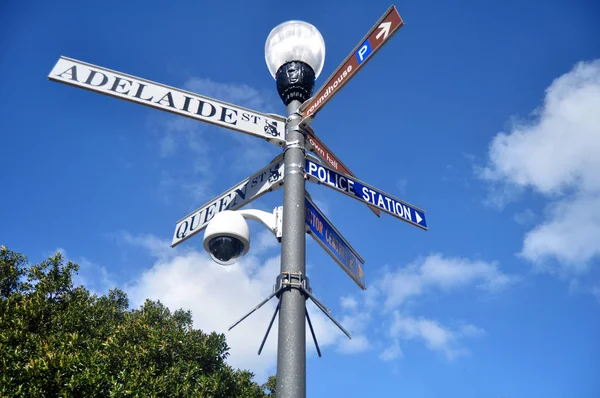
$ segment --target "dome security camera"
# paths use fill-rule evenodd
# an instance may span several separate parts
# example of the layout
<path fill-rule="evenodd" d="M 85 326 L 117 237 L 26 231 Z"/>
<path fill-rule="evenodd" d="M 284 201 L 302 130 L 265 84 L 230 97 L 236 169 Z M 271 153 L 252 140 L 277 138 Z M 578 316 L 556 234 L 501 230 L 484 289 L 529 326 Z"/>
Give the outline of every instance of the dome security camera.
<path fill-rule="evenodd" d="M 248 224 L 242 215 L 235 211 L 228 210 L 217 213 L 209 223 L 206 229 L 203 241 L 203 245 L 206 250 L 214 261 L 222 265 L 230 265 L 234 263 L 248 252 L 250 247 L 250 234 Z"/>

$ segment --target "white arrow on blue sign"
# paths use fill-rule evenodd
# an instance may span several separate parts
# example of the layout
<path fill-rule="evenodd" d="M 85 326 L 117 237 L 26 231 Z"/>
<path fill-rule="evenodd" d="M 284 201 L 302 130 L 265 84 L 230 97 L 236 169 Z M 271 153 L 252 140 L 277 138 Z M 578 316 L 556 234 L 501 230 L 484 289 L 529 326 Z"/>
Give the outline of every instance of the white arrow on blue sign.
<path fill-rule="evenodd" d="M 366 290 L 363 269 L 364 261 L 343 237 L 315 204 L 310 199 L 307 192 L 304 200 L 306 209 L 305 220 L 307 231 L 315 240 L 338 264 L 358 285 L 361 289 Z"/>
<path fill-rule="evenodd" d="M 391 215 L 418 227 L 425 230 L 428 230 L 424 211 L 350 176 L 337 172 L 306 157 L 305 164 L 305 170 L 310 181 L 324 184 L 345 194 L 355 199 L 374 206 Z"/>

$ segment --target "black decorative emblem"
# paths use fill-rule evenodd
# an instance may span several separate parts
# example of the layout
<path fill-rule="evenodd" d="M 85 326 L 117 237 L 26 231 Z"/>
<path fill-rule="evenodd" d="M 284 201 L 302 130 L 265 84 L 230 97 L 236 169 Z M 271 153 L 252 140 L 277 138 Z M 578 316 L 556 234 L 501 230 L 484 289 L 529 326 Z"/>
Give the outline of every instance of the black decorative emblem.
<path fill-rule="evenodd" d="M 279 171 L 280 165 L 278 162 L 277 164 L 270 168 L 270 175 L 268 181 L 271 183 L 277 182 L 281 177 L 281 173 Z"/>
<path fill-rule="evenodd" d="M 274 137 L 276 137 L 280 136 L 280 134 L 277 130 L 277 122 L 270 123 L 268 120 L 265 120 L 264 132 Z"/>

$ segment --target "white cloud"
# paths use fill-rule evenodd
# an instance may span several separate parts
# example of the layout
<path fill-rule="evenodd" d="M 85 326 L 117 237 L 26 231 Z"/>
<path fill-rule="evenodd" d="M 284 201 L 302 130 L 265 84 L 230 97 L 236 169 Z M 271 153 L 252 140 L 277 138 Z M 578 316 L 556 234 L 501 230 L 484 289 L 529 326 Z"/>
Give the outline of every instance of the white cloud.
<path fill-rule="evenodd" d="M 340 323 L 351 335 L 353 339 L 349 339 L 343 334 L 343 339 L 339 340 L 338 352 L 346 354 L 354 354 L 366 351 L 371 348 L 371 344 L 366 334 L 369 331 L 368 326 L 373 316 L 367 311 L 358 310 L 358 306 L 351 309 L 346 307 L 346 314 L 340 319 Z M 345 301 L 347 305 L 350 302 L 347 297 Z"/>
<path fill-rule="evenodd" d="M 402 356 L 402 352 L 399 343 L 397 339 L 394 339 L 392 344 L 386 348 L 380 353 L 379 358 L 383 360 L 384 361 L 390 361 L 398 358 Z"/>
<path fill-rule="evenodd" d="M 504 204 L 507 198 L 502 192 L 515 192 L 529 188 L 548 200 L 545 218 L 525 235 L 520 255 L 533 263 L 539 269 L 558 274 L 564 277 L 575 277 L 589 269 L 592 260 L 600 258 L 600 246 L 598 240 L 600 229 L 600 143 L 600 59 L 589 62 L 580 62 L 571 70 L 553 81 L 546 91 L 542 106 L 533 113 L 533 120 L 514 123 L 510 132 L 497 134 L 490 144 L 488 163 L 478 174 L 495 186 L 491 200 Z"/>
<path fill-rule="evenodd" d="M 160 140 L 159 144 L 160 156 L 163 157 L 167 157 L 171 156 L 175 153 L 176 147 L 176 142 L 174 136 L 171 134 L 165 134 Z"/>
<path fill-rule="evenodd" d="M 94 263 L 85 258 L 82 258 L 75 261 L 80 267 L 78 275 L 74 277 L 74 285 L 83 285 L 93 293 L 100 295 L 105 294 L 116 285 L 112 276 L 105 267 Z"/>
<path fill-rule="evenodd" d="M 170 246 L 170 241 L 163 239 L 151 234 L 141 234 L 135 236 L 125 231 L 118 233 L 118 237 L 128 244 L 141 247 L 148 251 L 151 256 L 162 259 L 166 259 L 172 257 L 175 252 Z"/>
<path fill-rule="evenodd" d="M 361 334 L 352 336 L 352 339 L 347 339 L 347 338 L 340 340 L 338 347 L 338 352 L 346 354 L 355 354 L 364 352 L 371 348 L 371 345 L 367 337 L 363 334 Z"/>
<path fill-rule="evenodd" d="M 182 152 L 186 152 L 193 155 L 194 167 L 196 163 L 200 163 L 202 158 L 210 154 L 212 150 L 211 146 L 206 141 L 203 133 L 209 125 L 195 120 L 180 116 L 167 116 L 159 119 L 158 124 L 154 124 L 153 127 L 161 138 L 159 140 L 159 153 L 161 157 L 169 157 Z"/>
<path fill-rule="evenodd" d="M 318 318 L 321 324 L 319 328 L 325 330 L 324 335 L 328 344 L 335 344 L 337 347 L 337 352 L 343 354 L 356 354 L 364 352 L 371 348 L 371 344 L 367 335 L 368 330 L 368 326 L 371 316 L 368 312 L 358 310 L 358 302 L 352 297 L 341 298 L 341 306 L 345 313 L 341 318 L 334 311 L 330 314 L 349 332 L 352 338 L 350 339 L 332 322 L 323 315 L 319 313 L 320 317 Z M 316 308 L 312 304 L 308 306 L 311 319 L 314 325 L 314 320 L 313 312 L 319 312 L 315 309 L 311 312 L 309 308 Z M 317 333 L 317 337 L 320 345 L 322 337 Z"/>
<path fill-rule="evenodd" d="M 524 225 L 529 225 L 533 223 L 536 218 L 536 214 L 530 209 L 528 208 L 524 210 L 515 214 L 514 213 L 513 219 L 517 224 Z"/>
<path fill-rule="evenodd" d="M 460 334 L 464 336 L 480 336 L 485 334 L 484 330 L 475 326 L 471 324 L 466 324 L 468 325 L 464 325 L 458 330 L 460 330 Z"/>
<path fill-rule="evenodd" d="M 324 200 L 313 197 L 311 198 L 319 210 L 329 219 L 331 219 L 332 213 L 333 213 L 331 208 L 328 202 Z"/>
<path fill-rule="evenodd" d="M 182 172 L 178 176 L 166 170 L 162 170 L 159 175 L 158 180 L 158 188 L 159 198 L 166 204 L 176 204 L 181 205 L 182 202 L 188 204 L 189 210 L 192 210 L 216 195 L 212 187 L 215 178 L 209 174 L 204 177 L 191 178 L 189 172 Z"/>
<path fill-rule="evenodd" d="M 226 329 L 270 294 L 281 263 L 278 256 L 262 259 L 279 243 L 268 233 L 263 230 L 256 238 L 252 252 L 232 266 L 224 267 L 212 262 L 207 254 L 182 246 L 175 249 L 169 248 L 168 241 L 149 234 L 135 236 L 124 232 L 120 234 L 121 241 L 141 248 L 155 258 L 154 264 L 124 289 L 129 295 L 132 306 L 137 306 L 147 298 L 159 300 L 172 310 L 182 308 L 191 310 L 196 328 L 225 334 L 231 350 L 228 362 L 236 368 L 251 369 L 261 381 L 275 372 L 278 322 L 274 324 L 262 353 L 259 357 L 257 352 L 276 305 L 275 298 L 230 331 Z M 473 284 L 486 291 L 494 291 L 513 283 L 513 277 L 503 274 L 495 264 L 458 258 L 447 258 L 437 254 L 416 261 L 404 269 L 384 271 L 381 277 L 359 296 L 348 295 L 340 299 L 341 312 L 332 314 L 352 335 L 351 341 L 311 302 L 307 301 L 307 308 L 321 349 L 326 352 L 325 347 L 333 347 L 335 352 L 345 355 L 353 355 L 385 347 L 378 355 L 385 362 L 401 357 L 400 340 L 423 342 L 427 348 L 444 354 L 446 358 L 453 359 L 468 352 L 464 344 L 467 339 L 483 334 L 482 329 L 467 323 L 447 327 L 435 320 L 416 317 L 405 312 L 400 315 L 399 309 L 406 299 L 435 290 L 444 293 Z M 306 335 L 308 356 L 316 354 L 307 324 Z"/>
<path fill-rule="evenodd" d="M 600 284 L 598 284 L 591 289 L 591 293 L 600 303 Z"/>
<path fill-rule="evenodd" d="M 546 91 L 543 107 L 535 112 L 536 120 L 514 125 L 510 133 L 499 133 L 492 141 L 489 152 L 489 165 L 483 171 L 483 177 L 490 180 L 508 182 L 525 187 L 531 187 L 544 194 L 558 194 L 572 187 L 586 191 L 596 191 L 600 189 L 600 155 L 600 89 L 600 60 L 587 63 L 579 63 L 569 72 L 555 80 Z"/>
<path fill-rule="evenodd" d="M 179 116 L 156 115 L 152 117 L 148 124 L 150 129 L 158 139 L 154 143 L 160 159 L 159 174 L 157 178 L 159 199 L 168 204 L 176 204 L 181 203 L 182 196 L 193 203 L 207 201 L 216 193 L 212 191 L 213 184 L 220 176 L 214 170 L 233 172 L 238 178 L 240 174 L 245 177 L 265 166 L 269 161 L 279 153 L 280 148 L 265 143 L 265 141 L 242 133 Z M 203 95 L 261 112 L 273 112 L 279 100 L 273 92 L 265 92 L 244 84 L 219 83 L 208 79 L 194 77 L 187 80 L 182 86 L 187 89 Z M 280 104 L 280 110 L 285 109 Z"/>
<path fill-rule="evenodd" d="M 338 352 L 351 353 L 349 349 L 344 351 L 342 347 L 348 340 L 347 336 L 332 322 L 309 300 L 307 300 L 307 308 L 320 348 L 330 345 L 337 345 L 338 348 Z M 306 328 L 307 350 L 310 354 L 309 346 L 314 344 L 307 324 Z M 359 350 L 354 350 L 354 353 L 361 351 Z M 347 326 L 342 323 L 342 326 L 346 327 Z M 332 312 L 330 315 L 335 316 Z"/>
<path fill-rule="evenodd" d="M 232 267 L 223 267 L 211 261 L 207 254 L 193 251 L 165 260 L 158 259 L 151 269 L 145 271 L 135 283 L 126 288 L 133 306 L 138 306 L 147 298 L 159 300 L 172 310 L 182 308 L 191 310 L 195 327 L 207 332 L 225 333 L 231 354 L 228 361 L 233 367 L 249 369 L 256 373 L 260 379 L 274 372 L 273 366 L 276 356 L 277 321 L 275 322 L 261 356 L 256 354 L 276 304 L 273 299 L 229 332 L 227 328 L 272 292 L 272 286 L 279 267 L 279 258 L 268 259 L 262 266 L 255 263 L 259 260 L 254 257 L 246 257 Z"/>
<path fill-rule="evenodd" d="M 284 110 L 283 106 L 280 101 L 272 91 L 263 91 L 244 84 L 220 83 L 210 79 L 193 77 L 187 80 L 184 85 L 185 89 L 195 92 L 259 112 L 268 113 L 277 113 L 274 104 L 280 104 L 279 111 Z M 224 131 L 238 144 L 236 154 L 229 160 L 237 172 L 246 172 L 261 168 L 276 155 L 277 149 L 261 140 L 238 132 Z"/>
<path fill-rule="evenodd" d="M 250 241 L 251 249 L 254 255 L 259 255 L 280 245 L 277 239 L 270 230 L 263 229 L 257 233 L 257 237 L 251 237 L 251 243 Z"/>
<path fill-rule="evenodd" d="M 478 260 L 433 254 L 423 258 L 419 258 L 404 268 L 384 267 L 380 274 L 357 299 L 353 295 L 341 298 L 341 305 L 348 314 L 342 319 L 342 324 L 359 335 L 365 335 L 368 339 L 364 351 L 373 347 L 385 347 L 379 354 L 379 358 L 384 361 L 391 361 L 404 355 L 400 347 L 400 340 L 421 342 L 430 350 L 443 353 L 446 358 L 451 360 L 469 353 L 466 345 L 466 341 L 486 334 L 482 328 L 465 322 L 456 322 L 450 326 L 444 325 L 436 320 L 413 315 L 425 301 L 413 299 L 434 293 L 448 295 L 455 291 L 474 287 L 487 294 L 497 293 L 519 281 L 517 277 L 502 272 L 497 264 Z"/>
<path fill-rule="evenodd" d="M 228 83 L 224 83 L 216 82 L 210 79 L 193 77 L 185 81 L 184 88 L 191 91 L 223 101 L 264 113 L 274 112 L 272 104 L 277 102 L 274 93 L 261 91 L 246 84 Z"/>
<path fill-rule="evenodd" d="M 398 194 L 405 194 L 407 189 L 408 181 L 408 180 L 404 178 L 401 178 L 397 180 L 397 184 Z"/>
<path fill-rule="evenodd" d="M 562 273 L 567 272 L 572 275 L 581 274 L 589 269 L 588 260 L 600 256 L 600 195 L 583 195 L 576 197 L 562 200 L 552 205 L 547 219 L 525 235 L 521 256 L 537 265 L 539 269 Z M 559 268 L 551 267 L 547 260 L 555 259 L 565 267 Z"/>
<path fill-rule="evenodd" d="M 454 257 L 455 258 L 445 257 L 440 254 L 433 254 L 415 261 L 404 268 L 386 272 L 379 282 L 379 291 L 386 292 L 385 304 L 387 308 L 397 307 L 410 298 L 422 295 L 431 291 L 448 291 L 473 284 L 483 290 L 491 292 L 500 290 L 516 282 L 518 278 L 506 274 L 499 270 L 497 264 Z"/>
<path fill-rule="evenodd" d="M 391 337 L 397 339 L 399 338 L 408 340 L 417 339 L 423 340 L 428 348 L 432 350 L 442 352 L 449 359 L 453 359 L 461 355 L 468 354 L 469 351 L 462 345 L 461 340 L 465 337 L 470 337 L 479 335 L 484 333 L 483 330 L 472 325 L 466 325 L 460 328 L 453 328 L 446 327 L 435 321 L 421 317 L 417 318 L 410 316 L 401 315 L 398 311 L 395 311 L 389 331 Z"/>
<path fill-rule="evenodd" d="M 160 118 L 152 117 L 151 129 L 159 137 L 157 141 L 158 153 L 160 159 L 159 174 L 157 178 L 159 198 L 167 204 L 175 203 L 180 204 L 182 197 L 187 201 L 195 203 L 205 201 L 215 194 L 211 189 L 216 177 L 213 168 L 218 164 L 219 158 L 214 155 L 216 149 L 206 142 L 203 133 L 207 126 L 203 123 L 179 116 L 164 116 Z"/>
<path fill-rule="evenodd" d="M 122 232 L 125 242 L 142 248 L 156 259 L 154 265 L 141 274 L 133 283 L 123 288 L 128 293 L 132 307 L 137 307 L 147 298 L 159 300 L 172 310 L 182 308 L 191 310 L 195 327 L 208 332 L 224 333 L 231 348 L 228 363 L 236 368 L 249 369 L 257 375 L 257 379 L 262 380 L 275 372 L 278 326 L 276 318 L 260 357 L 257 352 L 276 305 L 275 297 L 230 331 L 226 329 L 272 293 L 273 285 L 279 272 L 280 260 L 278 256 L 263 259 L 256 253 L 264 253 L 274 245 L 266 239 L 267 235 L 260 235 L 251 252 L 234 265 L 226 267 L 214 263 L 207 254 L 181 246 L 171 250 L 166 240 L 150 235 L 133 236 Z M 346 337 L 310 302 L 307 307 L 319 344 L 321 348 L 343 342 Z M 306 334 L 308 355 L 314 355 L 312 338 L 307 325 Z M 266 248 L 259 247 L 261 241 L 268 242 Z"/>
<path fill-rule="evenodd" d="M 343 309 L 348 310 L 356 310 L 358 306 L 358 302 L 357 301 L 354 297 L 348 296 L 341 297 L 340 302 L 340 303 Z"/>
<path fill-rule="evenodd" d="M 72 258 L 68 255 L 66 250 L 62 248 L 58 248 L 53 252 L 47 256 L 52 256 L 58 252 L 62 255 L 64 264 L 70 261 L 80 266 L 77 274 L 73 275 L 73 285 L 78 286 L 82 285 L 93 294 L 102 295 L 107 293 L 109 289 L 113 288 L 115 285 L 112 275 L 107 271 L 106 267 L 96 264 L 84 257 L 78 258 Z"/>

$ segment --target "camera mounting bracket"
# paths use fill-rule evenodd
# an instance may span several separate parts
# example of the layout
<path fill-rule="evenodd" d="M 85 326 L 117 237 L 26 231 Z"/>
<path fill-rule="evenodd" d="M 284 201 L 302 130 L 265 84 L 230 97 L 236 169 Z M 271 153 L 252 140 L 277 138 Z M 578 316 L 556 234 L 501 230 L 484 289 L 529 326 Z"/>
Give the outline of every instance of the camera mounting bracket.
<path fill-rule="evenodd" d="M 242 215 L 245 219 L 249 219 L 260 222 L 270 231 L 272 232 L 279 241 L 281 241 L 283 225 L 282 223 L 283 213 L 283 206 L 275 207 L 273 211 L 274 212 L 270 213 L 261 210 L 253 209 L 240 209 L 235 211 Z"/>

